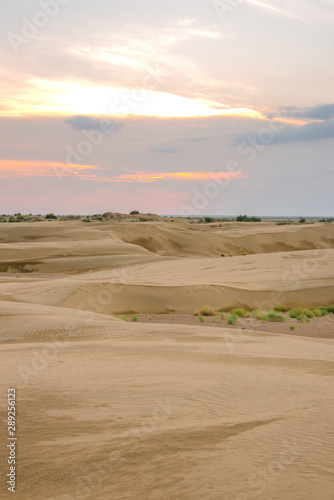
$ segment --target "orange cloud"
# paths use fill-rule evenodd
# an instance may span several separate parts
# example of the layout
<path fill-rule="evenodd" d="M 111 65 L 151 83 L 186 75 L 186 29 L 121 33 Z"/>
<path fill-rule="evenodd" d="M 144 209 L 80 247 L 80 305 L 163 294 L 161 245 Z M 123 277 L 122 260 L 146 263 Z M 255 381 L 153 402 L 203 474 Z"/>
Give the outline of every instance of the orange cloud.
<path fill-rule="evenodd" d="M 85 174 L 79 174 L 80 179 L 102 182 L 129 182 L 150 183 L 167 179 L 188 180 L 207 180 L 233 178 L 239 178 L 243 177 L 240 173 L 234 172 L 230 173 L 226 172 L 220 172 L 216 173 L 210 172 L 180 172 L 152 173 L 154 174 L 148 173 L 138 172 L 134 174 L 123 174 L 119 176 L 110 178 L 108 177 L 100 177 L 95 175 Z"/>
<path fill-rule="evenodd" d="M 50 161 L 33 161 L 11 160 L 0 160 L 0 172 L 7 174 L 1 177 L 22 176 L 46 176 L 48 177 L 57 176 L 61 173 L 64 177 L 73 174 L 78 174 L 82 171 L 91 170 L 99 170 L 98 167 L 91 165 L 82 165 L 72 164 Z"/>
<path fill-rule="evenodd" d="M 124 174 L 114 177 L 110 177 L 95 174 L 90 172 L 92 170 L 106 170 L 97 166 L 89 165 L 82 165 L 72 164 L 50 161 L 33 161 L 11 160 L 0 160 L 0 177 L 26 177 L 30 176 L 49 177 L 64 177 L 73 176 L 83 180 L 98 182 L 107 182 L 111 183 L 122 182 L 128 183 L 132 182 L 145 183 L 151 183 L 168 179 L 183 180 L 210 180 L 215 179 L 238 178 L 243 177 L 239 172 L 220 172 L 216 173 L 212 172 L 166 172 L 152 173 L 138 172 L 131 174 Z"/>

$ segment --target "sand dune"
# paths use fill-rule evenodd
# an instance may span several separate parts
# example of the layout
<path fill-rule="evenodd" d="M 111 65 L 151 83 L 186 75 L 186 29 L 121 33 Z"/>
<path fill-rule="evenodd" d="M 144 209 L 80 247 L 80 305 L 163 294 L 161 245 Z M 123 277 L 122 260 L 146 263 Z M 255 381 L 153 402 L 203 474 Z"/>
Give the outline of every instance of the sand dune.
<path fill-rule="evenodd" d="M 276 305 L 313 307 L 334 302 L 334 226 L 318 224 L 307 226 L 275 226 L 269 223 L 193 225 L 183 223 L 132 223 L 125 220 L 105 223 L 58 222 L 35 224 L 2 224 L 0 230 L 0 374 L 3 388 L 0 401 L 0 409 L 5 415 L 7 387 L 15 387 L 17 392 L 18 469 L 16 499 L 21 500 L 166 499 L 251 500 L 267 499 L 288 500 L 332 500 L 334 488 L 332 465 L 334 450 L 333 410 L 334 340 L 290 336 L 265 331 L 173 324 L 126 323 L 114 316 L 123 313 L 157 313 L 192 314 L 205 304 L 224 309 L 239 307 L 269 309 Z M 0 447 L 1 470 L 6 472 L 6 446 Z"/>
<path fill-rule="evenodd" d="M 44 278 L 32 280 L 27 288 L 26 279 L 0 283 L 0 299 L 44 304 L 75 309 L 79 307 L 104 314 L 139 313 L 162 313 L 171 312 L 192 314 L 206 303 L 218 309 L 227 310 L 239 306 L 251 309 L 272 309 L 275 305 L 313 307 L 334 302 L 334 249 L 278 253 L 273 254 L 243 256 L 231 258 L 169 259 L 130 265 L 115 269 L 68 277 L 60 279 Z"/>
<path fill-rule="evenodd" d="M 182 222 L 177 224 L 152 222 L 148 223 L 112 222 L 86 224 L 80 221 L 73 222 L 58 222 L 2 224 L 0 238 L 0 272 L 5 272 L 9 269 L 15 269 L 21 272 L 48 272 L 75 271 L 79 272 L 116 266 L 125 263 L 141 262 L 148 257 L 168 256 L 175 257 L 217 257 L 223 254 L 240 255 L 244 252 L 249 253 L 267 253 L 334 248 L 334 229 L 332 225 L 317 224 L 310 226 L 276 226 L 267 223 L 253 224 L 242 224 L 227 223 L 208 225 L 192 225 Z"/>
<path fill-rule="evenodd" d="M 50 330 L 34 342 L 0 346 L 2 382 L 6 386 L 16 386 L 20 414 L 18 429 L 20 463 L 17 498 L 43 500 L 91 498 L 190 499 L 242 499 L 277 498 L 282 499 L 331 500 L 333 491 L 332 459 L 334 447 L 332 422 L 334 361 L 333 342 L 229 330 L 220 332 L 192 327 L 135 325 L 115 322 L 109 338 L 102 340 L 73 341 L 57 344 L 51 341 L 57 336 Z"/>

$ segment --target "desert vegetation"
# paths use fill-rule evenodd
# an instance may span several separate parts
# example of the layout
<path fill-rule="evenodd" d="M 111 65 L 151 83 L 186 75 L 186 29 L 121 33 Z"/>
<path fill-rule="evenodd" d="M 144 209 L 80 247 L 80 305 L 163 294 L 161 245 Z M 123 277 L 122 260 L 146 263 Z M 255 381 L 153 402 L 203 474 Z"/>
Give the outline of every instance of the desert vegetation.
<path fill-rule="evenodd" d="M 243 308 L 234 308 L 228 311 L 229 315 L 227 319 L 228 325 L 235 325 L 241 319 L 252 318 L 260 322 L 273 322 L 282 323 L 288 320 L 295 320 L 299 322 L 309 322 L 313 319 L 326 316 L 330 319 L 334 318 L 334 305 L 330 305 L 326 306 L 320 306 L 314 309 L 309 309 L 299 306 L 289 310 L 286 306 L 275 306 L 272 311 L 265 312 L 261 310 L 257 309 L 250 311 Z M 218 314 L 213 307 L 206 305 L 200 309 L 199 321 L 204 322 L 204 316 L 212 316 L 212 322 L 215 323 L 225 319 L 225 313 L 222 311 Z"/>

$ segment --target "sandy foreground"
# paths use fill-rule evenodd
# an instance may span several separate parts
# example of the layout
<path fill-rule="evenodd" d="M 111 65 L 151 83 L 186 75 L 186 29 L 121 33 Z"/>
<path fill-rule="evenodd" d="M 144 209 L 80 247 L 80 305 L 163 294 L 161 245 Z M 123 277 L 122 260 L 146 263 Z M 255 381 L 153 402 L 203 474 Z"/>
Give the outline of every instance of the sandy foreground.
<path fill-rule="evenodd" d="M 2 479 L 0 498 L 10 498 L 5 477 L 8 472 L 7 425 L 7 388 L 15 387 L 17 405 L 16 498 L 20 500 L 138 499 L 287 500 L 334 500 L 333 460 L 334 456 L 334 340 L 332 324 L 307 325 L 307 336 L 297 336 L 268 323 L 257 330 L 255 321 L 234 327 L 185 324 L 203 304 L 227 310 L 234 307 L 271 309 L 277 305 L 314 307 L 334 303 L 334 225 L 284 226 L 269 224 L 238 224 L 188 225 L 184 223 L 77 223 L 3 224 L 0 228 L 0 326 L 1 438 L 0 457 Z M 139 322 L 128 323 L 116 318 L 121 314 L 139 314 Z M 148 321 L 158 314 L 173 318 L 170 324 Z M 319 338 L 317 328 L 326 333 Z"/>

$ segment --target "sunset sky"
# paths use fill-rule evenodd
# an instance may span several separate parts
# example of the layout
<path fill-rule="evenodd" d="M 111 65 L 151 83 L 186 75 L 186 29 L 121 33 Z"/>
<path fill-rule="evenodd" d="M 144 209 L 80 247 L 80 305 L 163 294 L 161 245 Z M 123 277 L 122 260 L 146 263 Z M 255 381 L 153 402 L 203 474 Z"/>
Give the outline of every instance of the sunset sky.
<path fill-rule="evenodd" d="M 110 211 L 128 212 L 133 209 L 162 214 L 196 215 L 201 214 L 234 215 L 333 215 L 334 131 L 334 0 L 147 0 L 16 0 L 0 3 L 1 38 L 0 43 L 0 213 L 65 213 L 88 214 Z"/>

